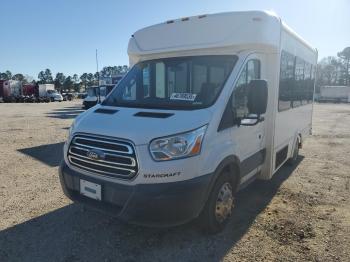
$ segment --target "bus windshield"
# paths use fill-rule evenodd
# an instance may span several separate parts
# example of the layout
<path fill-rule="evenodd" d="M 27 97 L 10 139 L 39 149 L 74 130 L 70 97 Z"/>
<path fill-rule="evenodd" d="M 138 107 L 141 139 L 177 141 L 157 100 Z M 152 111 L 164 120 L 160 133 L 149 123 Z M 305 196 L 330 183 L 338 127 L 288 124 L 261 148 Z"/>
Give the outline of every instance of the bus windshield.
<path fill-rule="evenodd" d="M 199 56 L 168 58 L 146 61 L 136 64 L 121 81 L 102 104 L 110 106 L 151 108 L 170 109 L 195 109 L 209 107 L 215 102 L 221 91 L 237 60 L 237 56 L 231 55 L 209 55 L 207 56 Z"/>

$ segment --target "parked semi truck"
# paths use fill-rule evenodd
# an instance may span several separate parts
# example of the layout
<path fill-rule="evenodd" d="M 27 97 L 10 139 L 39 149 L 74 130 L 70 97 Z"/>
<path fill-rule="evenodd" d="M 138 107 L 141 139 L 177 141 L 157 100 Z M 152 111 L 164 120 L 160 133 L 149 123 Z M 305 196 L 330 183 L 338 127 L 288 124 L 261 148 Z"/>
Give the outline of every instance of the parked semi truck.
<path fill-rule="evenodd" d="M 26 96 L 34 96 L 35 94 L 35 85 L 33 84 L 24 84 L 22 90 L 23 95 Z"/>
<path fill-rule="evenodd" d="M 63 190 L 70 199 L 104 210 L 127 222 L 155 226 L 167 226 L 185 223 L 198 217 L 202 226 L 210 232 L 217 232 L 223 229 L 234 210 L 236 192 L 258 178 L 268 180 L 287 162 L 293 164 L 297 163 L 299 149 L 312 130 L 313 99 L 317 51 L 275 15 L 268 12 L 250 11 L 195 16 L 169 21 L 142 29 L 131 35 L 128 48 L 131 69 L 112 91 L 103 102 L 79 115 L 70 128 L 68 139 L 64 146 L 64 159 L 59 170 L 60 179 Z"/>
<path fill-rule="evenodd" d="M 22 83 L 21 81 L 13 80 L 0 80 L 0 100 L 2 100 L 4 102 L 18 102 L 18 101 L 22 95 Z"/>
<path fill-rule="evenodd" d="M 10 95 L 11 94 L 9 82 L 8 80 L 0 80 L 0 102 L 5 102 L 6 98 L 8 98 Z"/>

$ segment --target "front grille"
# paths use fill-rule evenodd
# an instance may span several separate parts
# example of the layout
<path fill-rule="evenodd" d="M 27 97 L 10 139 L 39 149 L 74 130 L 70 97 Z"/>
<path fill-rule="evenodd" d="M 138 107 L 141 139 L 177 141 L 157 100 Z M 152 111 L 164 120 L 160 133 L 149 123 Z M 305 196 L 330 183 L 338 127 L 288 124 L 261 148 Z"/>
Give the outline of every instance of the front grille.
<path fill-rule="evenodd" d="M 113 138 L 87 134 L 78 134 L 73 137 L 68 150 L 67 157 L 71 165 L 84 170 L 92 172 L 97 174 L 114 178 L 131 179 L 138 173 L 138 166 L 134 146 L 129 142 Z"/>

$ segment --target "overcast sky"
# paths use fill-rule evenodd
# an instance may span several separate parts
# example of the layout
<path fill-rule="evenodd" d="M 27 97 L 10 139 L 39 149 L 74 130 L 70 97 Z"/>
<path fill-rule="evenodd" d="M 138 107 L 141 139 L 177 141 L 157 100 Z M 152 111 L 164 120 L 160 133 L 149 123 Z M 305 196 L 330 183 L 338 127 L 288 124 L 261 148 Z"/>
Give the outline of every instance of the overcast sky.
<path fill-rule="evenodd" d="M 0 44 L 0 73 L 8 69 L 14 73 L 22 73 L 37 77 L 38 72 L 46 68 L 50 68 L 54 74 L 61 72 L 68 74 L 96 71 L 95 58 L 95 48 L 99 50 L 100 66 L 128 64 L 127 46 L 130 35 L 137 30 L 143 27 L 171 19 L 194 15 L 241 10 L 271 10 L 275 12 L 291 27 L 306 40 L 319 50 L 319 57 L 334 55 L 345 47 L 350 45 L 350 0 L 344 0 L 213 0 L 158 0 L 136 1 L 92 0 L 2 0 L 0 5 L 1 9 L 0 22 L 1 27 Z"/>

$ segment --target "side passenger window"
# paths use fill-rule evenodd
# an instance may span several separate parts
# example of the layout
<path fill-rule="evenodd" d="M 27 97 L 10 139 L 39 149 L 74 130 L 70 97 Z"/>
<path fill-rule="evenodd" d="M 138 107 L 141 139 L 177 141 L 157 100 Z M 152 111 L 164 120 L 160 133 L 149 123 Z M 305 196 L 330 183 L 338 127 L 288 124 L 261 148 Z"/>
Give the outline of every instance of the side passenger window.
<path fill-rule="evenodd" d="M 282 111 L 290 109 L 292 105 L 292 91 L 294 83 L 295 65 L 295 56 L 292 55 L 287 52 L 283 51 L 282 50 L 281 59 L 280 71 L 279 92 L 279 98 L 278 107 L 279 111 Z"/>
<path fill-rule="evenodd" d="M 240 75 L 233 92 L 232 97 L 232 104 L 235 114 L 235 118 L 243 118 L 249 115 L 248 105 L 248 90 L 249 84 L 251 80 L 260 79 L 260 61 L 256 59 L 248 61 Z"/>

